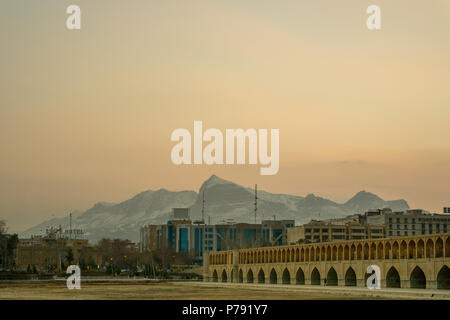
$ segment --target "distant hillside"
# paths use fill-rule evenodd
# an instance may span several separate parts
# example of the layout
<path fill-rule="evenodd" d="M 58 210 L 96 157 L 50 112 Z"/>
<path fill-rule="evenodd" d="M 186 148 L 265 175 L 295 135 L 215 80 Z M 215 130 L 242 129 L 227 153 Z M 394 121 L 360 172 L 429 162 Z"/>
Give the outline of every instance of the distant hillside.
<path fill-rule="evenodd" d="M 229 219 L 239 222 L 254 222 L 254 190 L 236 184 L 213 175 L 201 185 L 199 193 L 192 191 L 175 192 L 162 189 L 155 191 L 150 190 L 141 193 L 130 199 L 118 204 L 100 202 L 84 212 L 78 212 L 73 215 L 73 225 L 84 230 L 87 238 L 91 241 L 97 241 L 104 237 L 129 239 L 135 242 L 139 241 L 139 228 L 144 225 L 166 223 L 170 216 L 173 207 L 191 207 L 191 219 L 201 219 L 202 194 L 205 194 L 205 208 L 206 222 L 209 216 L 212 224 L 216 224 Z M 283 194 L 274 194 L 263 191 L 258 191 L 258 210 L 257 223 L 264 219 L 294 219 L 299 224 L 303 224 L 314 218 L 318 218 L 319 214 L 321 219 L 342 217 L 351 214 L 363 213 L 367 210 L 388 207 L 396 211 L 405 210 L 410 208 L 405 200 L 386 201 L 371 193 L 362 190 L 345 203 L 341 204 L 310 194 L 305 197 Z M 41 234 L 49 226 L 55 226 L 69 227 L 69 217 L 46 221 L 21 233 L 19 237 L 28 237 L 34 234 Z"/>

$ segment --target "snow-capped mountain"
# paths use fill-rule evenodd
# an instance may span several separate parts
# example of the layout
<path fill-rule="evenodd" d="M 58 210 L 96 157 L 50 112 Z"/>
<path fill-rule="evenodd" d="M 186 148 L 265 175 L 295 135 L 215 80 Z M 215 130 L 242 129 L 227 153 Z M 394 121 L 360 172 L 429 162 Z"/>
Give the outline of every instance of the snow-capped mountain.
<path fill-rule="evenodd" d="M 173 192 L 163 189 L 155 191 L 150 190 L 143 192 L 128 200 L 117 204 L 100 202 L 84 212 L 77 212 L 73 214 L 73 225 L 84 230 L 87 238 L 94 242 L 104 237 L 129 239 L 136 242 L 139 240 L 139 227 L 148 224 L 164 224 L 171 216 L 172 207 L 189 207 L 192 220 L 200 219 L 203 197 L 205 201 L 205 219 L 207 223 L 210 218 L 212 224 L 219 224 L 224 221 L 246 222 L 250 223 L 254 222 L 254 190 L 236 184 L 213 175 L 201 185 L 199 193 L 192 191 Z M 335 218 L 352 214 L 363 213 L 367 210 L 388 207 L 396 211 L 405 210 L 410 208 L 405 200 L 385 201 L 373 194 L 362 190 L 345 203 L 341 204 L 310 194 L 305 197 L 283 194 L 274 194 L 263 191 L 258 191 L 257 222 L 267 219 L 294 219 L 297 224 L 302 224 L 320 216 L 320 219 Z M 51 226 L 56 227 L 60 225 L 66 229 L 69 224 L 69 218 L 65 217 L 46 221 L 21 233 L 20 237 L 28 237 L 35 234 L 41 234 L 46 228 Z"/>

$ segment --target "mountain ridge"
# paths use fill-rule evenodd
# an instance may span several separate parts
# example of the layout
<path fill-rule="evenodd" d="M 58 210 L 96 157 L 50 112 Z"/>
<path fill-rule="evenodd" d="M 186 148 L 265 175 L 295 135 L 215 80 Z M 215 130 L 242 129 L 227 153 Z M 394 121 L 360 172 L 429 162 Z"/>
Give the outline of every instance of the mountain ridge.
<path fill-rule="evenodd" d="M 151 224 L 165 224 L 171 217 L 171 210 L 175 207 L 189 207 L 191 220 L 201 219 L 201 213 L 203 194 L 205 198 L 206 223 L 210 218 L 212 224 L 217 224 L 227 221 L 254 223 L 254 190 L 213 175 L 202 183 L 198 193 L 190 190 L 172 191 L 163 188 L 156 190 L 147 190 L 119 203 L 97 202 L 90 208 L 73 216 L 73 227 L 85 229 L 85 237 L 94 243 L 104 237 L 129 239 L 135 242 L 139 241 L 139 228 L 144 225 Z M 395 211 L 407 210 L 409 206 L 404 199 L 387 201 L 374 194 L 364 190 L 360 191 L 344 203 L 338 203 L 311 193 L 304 197 L 298 195 L 278 194 L 258 190 L 258 201 L 257 222 L 275 217 L 279 219 L 294 219 L 297 224 L 302 224 L 316 218 L 320 215 L 320 219 L 337 218 L 352 214 L 363 213 L 368 210 L 389 207 Z M 49 226 L 67 228 L 69 224 L 69 216 L 61 218 L 56 218 L 45 221 L 19 234 L 22 238 L 41 233 Z"/>

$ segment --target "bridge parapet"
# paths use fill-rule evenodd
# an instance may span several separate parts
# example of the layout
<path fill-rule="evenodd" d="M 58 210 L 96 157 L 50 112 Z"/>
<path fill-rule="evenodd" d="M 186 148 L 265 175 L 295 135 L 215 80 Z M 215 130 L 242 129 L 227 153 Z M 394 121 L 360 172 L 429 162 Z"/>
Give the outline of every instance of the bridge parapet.
<path fill-rule="evenodd" d="M 381 283 L 383 287 L 422 288 L 450 288 L 450 233 L 432 235 L 331 242 L 234 250 L 210 253 L 205 267 L 205 281 L 245 282 L 299 284 L 318 284 L 356 286 L 365 286 L 368 275 L 365 271 L 369 265 L 378 265 L 381 270 Z"/>

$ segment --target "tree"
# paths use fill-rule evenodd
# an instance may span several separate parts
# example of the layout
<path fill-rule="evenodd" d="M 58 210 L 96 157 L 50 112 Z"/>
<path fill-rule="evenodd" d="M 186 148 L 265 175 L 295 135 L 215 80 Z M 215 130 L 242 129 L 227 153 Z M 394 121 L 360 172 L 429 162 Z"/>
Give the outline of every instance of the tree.
<path fill-rule="evenodd" d="M 7 231 L 6 223 L 5 220 L 0 220 L 0 236 L 5 235 Z"/>
<path fill-rule="evenodd" d="M 70 247 L 67 251 L 67 253 L 66 257 L 65 257 L 69 265 L 71 265 L 71 264 L 74 259 L 74 257 L 73 252 L 71 248 Z"/>

